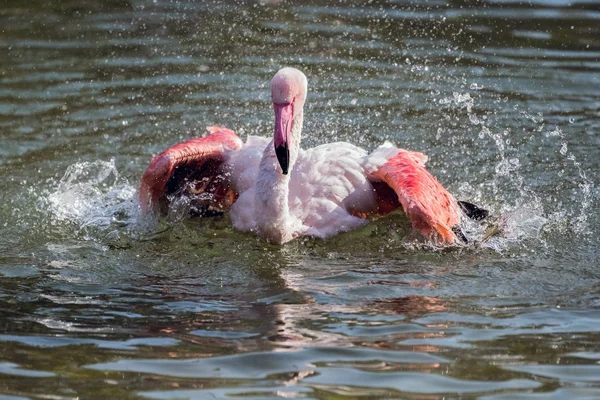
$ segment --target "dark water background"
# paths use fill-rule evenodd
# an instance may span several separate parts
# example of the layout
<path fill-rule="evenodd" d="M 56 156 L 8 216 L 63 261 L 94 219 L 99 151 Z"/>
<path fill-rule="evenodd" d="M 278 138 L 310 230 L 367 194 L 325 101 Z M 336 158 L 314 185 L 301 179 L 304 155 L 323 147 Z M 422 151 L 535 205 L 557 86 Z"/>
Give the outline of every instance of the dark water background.
<path fill-rule="evenodd" d="M 105 1 L 4 1 L 0 10 L 0 399 L 183 398 L 266 398 L 600 399 L 600 218 L 598 213 L 600 156 L 600 5 L 597 1 L 539 0 L 526 4 L 514 1 L 225 2 Z M 273 126 L 268 81 L 281 66 L 297 66 L 309 78 L 304 147 L 341 139 L 371 149 L 386 139 L 429 155 L 429 168 L 456 196 L 482 204 L 499 217 L 504 234 L 465 248 L 437 249 L 414 240 L 401 213 L 327 241 L 303 239 L 278 247 L 233 231 L 226 218 L 186 219 L 174 212 L 150 232 L 140 219 L 134 199 L 138 181 L 152 155 L 177 142 L 204 134 L 205 125 L 222 124 L 244 135 L 269 135 Z M 484 228 L 472 226 L 469 234 L 481 239 Z"/>

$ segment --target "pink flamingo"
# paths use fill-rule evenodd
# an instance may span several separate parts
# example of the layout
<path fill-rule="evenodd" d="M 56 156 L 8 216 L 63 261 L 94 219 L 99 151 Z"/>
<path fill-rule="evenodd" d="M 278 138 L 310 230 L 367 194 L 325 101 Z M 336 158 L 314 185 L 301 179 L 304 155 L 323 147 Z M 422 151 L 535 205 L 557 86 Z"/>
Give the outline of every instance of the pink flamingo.
<path fill-rule="evenodd" d="M 459 202 L 423 167 L 427 157 L 421 153 L 398 149 L 387 141 L 370 154 L 352 144 L 340 142 L 323 145 L 303 151 L 300 144 L 308 80 L 303 73 L 293 68 L 282 68 L 271 81 L 271 91 L 275 117 L 274 139 L 250 136 L 244 144 L 235 133 L 225 128 L 209 127 L 210 135 L 175 145 L 153 158 L 143 176 L 139 194 L 142 211 L 146 213 L 164 208 L 173 194 L 189 195 L 193 200 L 196 208 L 203 213 L 228 211 L 235 230 L 254 232 L 266 240 L 277 243 L 285 243 L 297 237 L 306 235 L 324 238 L 366 225 L 368 216 L 386 214 L 401 206 L 415 229 L 435 241 L 448 244 L 466 240 L 459 227 L 461 211 L 473 219 L 483 219 L 488 212 L 469 203 Z"/>

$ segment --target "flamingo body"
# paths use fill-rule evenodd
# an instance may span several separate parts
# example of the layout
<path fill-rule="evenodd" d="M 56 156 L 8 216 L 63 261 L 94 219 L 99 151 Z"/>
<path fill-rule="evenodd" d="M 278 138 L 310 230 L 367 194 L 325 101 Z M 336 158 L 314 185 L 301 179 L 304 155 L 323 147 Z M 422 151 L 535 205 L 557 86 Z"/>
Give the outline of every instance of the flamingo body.
<path fill-rule="evenodd" d="M 461 216 L 461 207 L 454 198 L 424 167 L 426 156 L 420 153 L 399 149 L 387 142 L 369 154 L 364 150 L 349 143 L 332 143 L 305 150 L 300 149 L 304 102 L 306 97 L 306 77 L 299 71 L 288 67 L 279 71 L 272 80 L 272 95 L 275 112 L 275 133 L 273 139 L 250 136 L 244 144 L 231 130 L 210 126 L 210 136 L 188 141 L 174 146 L 153 158 L 142 178 L 140 197 L 142 211 L 148 212 L 167 202 L 170 194 L 186 194 L 195 198 L 204 208 L 228 212 L 234 228 L 240 231 L 251 231 L 272 242 L 284 243 L 296 237 L 306 235 L 324 238 L 365 225 L 369 215 L 385 214 L 401 206 L 415 228 L 424 235 L 443 243 L 453 243 L 459 241 L 455 233 Z"/>
<path fill-rule="evenodd" d="M 370 213 L 377 209 L 377 201 L 373 186 L 367 177 L 365 166 L 369 161 L 373 162 L 364 150 L 347 143 L 330 143 L 306 150 L 300 150 L 294 168 L 290 173 L 289 194 L 288 198 L 290 235 L 294 237 L 304 235 L 314 236 L 323 238 L 364 225 L 367 221 L 354 215 L 358 213 Z M 247 145 L 238 152 L 231 152 L 227 164 L 231 166 L 234 190 L 241 194 L 229 213 L 234 227 L 242 231 L 256 231 L 259 215 L 256 211 L 256 192 L 261 180 L 271 179 L 271 175 L 258 175 L 262 152 L 270 143 L 266 138 L 250 137 Z M 273 171 L 278 160 L 272 159 Z"/>

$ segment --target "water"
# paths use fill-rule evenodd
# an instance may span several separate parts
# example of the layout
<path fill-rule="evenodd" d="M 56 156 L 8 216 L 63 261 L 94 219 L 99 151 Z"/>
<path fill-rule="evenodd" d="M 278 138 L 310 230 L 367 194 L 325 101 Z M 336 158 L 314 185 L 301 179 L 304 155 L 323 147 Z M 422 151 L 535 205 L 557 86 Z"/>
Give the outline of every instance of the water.
<path fill-rule="evenodd" d="M 0 397 L 9 399 L 136 398 L 371 398 L 600 399 L 600 294 L 598 187 L 600 166 L 600 9 L 594 1 L 483 2 L 476 4 L 443 1 L 399 2 L 215 2 L 109 1 L 24 2 L 8 0 L 0 11 L 0 170 L 0 316 Z M 466 233 L 479 242 L 468 247 L 440 249 L 414 240 L 401 213 L 329 240 L 301 239 L 282 246 L 269 245 L 248 234 L 234 232 L 226 218 L 187 219 L 175 212 L 155 225 L 140 218 L 135 200 L 138 181 L 151 156 L 174 143 L 204 134 L 205 125 L 222 124 L 241 134 L 268 135 L 273 127 L 268 85 L 273 72 L 285 65 L 300 67 L 310 79 L 303 146 L 343 139 L 371 150 L 384 140 L 429 154 L 429 168 L 455 195 L 491 209 L 498 232 L 486 239 L 486 226 L 470 225 Z"/>

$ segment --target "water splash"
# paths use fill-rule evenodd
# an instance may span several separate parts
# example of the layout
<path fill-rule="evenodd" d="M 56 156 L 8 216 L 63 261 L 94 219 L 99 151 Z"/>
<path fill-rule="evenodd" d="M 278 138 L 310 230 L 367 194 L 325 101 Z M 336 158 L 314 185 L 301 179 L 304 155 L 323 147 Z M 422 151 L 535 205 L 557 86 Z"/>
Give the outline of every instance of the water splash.
<path fill-rule="evenodd" d="M 577 189 L 573 190 L 571 197 L 574 204 L 579 204 L 578 211 L 571 219 L 570 225 L 574 232 L 587 235 L 591 234 L 591 230 L 589 226 L 588 217 L 592 208 L 592 204 L 594 199 L 594 182 L 588 178 L 580 163 L 576 158 L 573 152 L 569 150 L 569 144 L 565 134 L 560 128 L 556 127 L 555 129 L 545 132 L 544 136 L 548 138 L 558 138 L 559 152 L 566 166 L 571 165 L 576 169 L 578 182 L 572 182 L 576 185 Z M 552 217 L 555 221 L 559 221 L 563 215 L 560 211 L 553 213 Z M 559 172 L 559 175 L 564 175 L 564 170 Z"/>
<path fill-rule="evenodd" d="M 119 173 L 115 164 L 115 159 L 108 161 L 81 162 L 70 166 L 53 190 L 45 194 L 41 200 L 42 211 L 50 212 L 53 222 L 68 222 L 76 224 L 80 229 L 92 228 L 98 228 L 103 230 L 115 225 L 129 225 L 134 223 L 138 220 L 139 212 L 135 196 L 136 190 Z"/>
<path fill-rule="evenodd" d="M 146 240 L 176 228 L 185 229 L 182 223 L 192 215 L 198 214 L 194 202 L 199 196 L 190 196 L 172 195 L 165 219 L 154 213 L 142 214 L 137 199 L 137 189 L 132 185 L 119 173 L 114 159 L 107 161 L 80 162 L 69 166 L 64 175 L 58 182 L 49 181 L 51 188 L 42 192 L 41 196 L 30 189 L 30 195 L 37 196 L 37 207 L 39 212 L 49 218 L 43 221 L 46 226 L 69 224 L 76 227 L 75 234 L 87 240 L 107 240 L 114 245 L 126 246 L 130 239 Z"/>
<path fill-rule="evenodd" d="M 543 195 L 536 188 L 536 178 L 527 176 L 528 170 L 523 166 L 530 164 L 529 155 L 521 149 L 519 143 L 523 138 L 523 131 L 497 127 L 495 113 L 476 111 L 476 105 L 480 95 L 478 85 L 473 84 L 468 87 L 474 92 L 453 92 L 452 96 L 448 96 L 437 99 L 437 103 L 445 107 L 447 112 L 467 119 L 468 126 L 478 131 L 477 137 L 481 142 L 491 140 L 492 146 L 479 144 L 487 149 L 493 149 L 488 159 L 496 160 L 491 171 L 493 176 L 485 182 L 486 189 L 476 188 L 466 182 L 460 185 L 459 192 L 471 194 L 479 192 L 476 196 L 484 204 L 492 204 L 492 214 L 497 215 L 486 228 L 466 222 L 464 228 L 473 240 L 481 240 L 483 245 L 499 251 L 514 243 L 518 243 L 528 239 L 537 239 L 544 241 L 542 233 L 555 231 L 568 232 L 578 235 L 588 235 L 590 231 L 588 219 L 594 199 L 594 183 L 587 175 L 571 150 L 565 135 L 559 127 L 549 130 L 542 114 L 533 115 L 514 106 L 515 115 L 521 116 L 523 121 L 533 125 L 528 140 L 543 142 L 546 137 L 557 141 L 551 145 L 556 147 L 556 153 L 563 161 L 562 170 L 557 164 L 551 164 L 547 171 L 554 185 L 570 188 L 570 203 Z M 507 100 L 496 95 L 498 104 Z M 441 139 L 439 131 L 437 138 Z"/>

